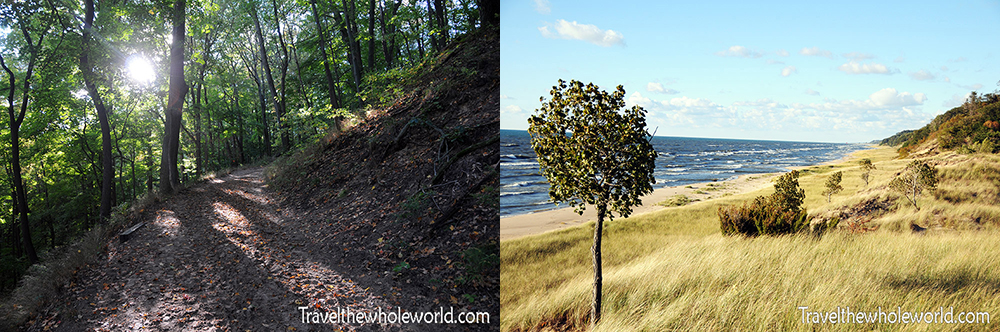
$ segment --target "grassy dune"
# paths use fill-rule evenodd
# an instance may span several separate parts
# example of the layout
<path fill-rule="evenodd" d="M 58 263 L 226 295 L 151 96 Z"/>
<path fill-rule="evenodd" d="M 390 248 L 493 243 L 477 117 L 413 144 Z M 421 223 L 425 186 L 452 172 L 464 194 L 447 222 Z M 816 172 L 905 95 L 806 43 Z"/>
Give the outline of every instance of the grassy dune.
<path fill-rule="evenodd" d="M 706 201 L 607 223 L 604 241 L 604 317 L 597 331 L 688 329 L 785 330 L 810 330 L 816 328 L 840 330 L 876 329 L 931 330 L 959 328 L 1000 329 L 1000 248 L 1000 209 L 996 208 L 1000 171 L 1000 159 L 993 155 L 942 154 L 928 159 L 939 168 L 941 182 L 935 194 L 925 193 L 918 202 L 919 211 L 884 187 L 910 160 L 894 160 L 894 149 L 882 148 L 858 152 L 844 164 L 809 167 L 800 179 L 810 215 L 830 215 L 872 197 L 897 199 L 894 208 L 870 222 L 880 227 L 878 231 L 854 235 L 839 228 L 820 238 L 804 235 L 750 239 L 720 236 L 716 207 L 768 194 L 774 189 Z M 501 242 L 501 325 L 503 330 L 583 329 L 588 326 L 592 276 L 590 251 L 593 222 L 578 227 Z M 826 311 L 848 306 L 855 310 L 927 310 L 953 307 L 957 311 L 986 311 L 992 315 L 989 325 L 897 324 L 844 324 L 819 326 L 803 323 L 799 306 L 808 306 L 812 310 Z M 830 172 L 843 171 L 843 191 L 828 202 L 820 193 Z M 865 186 L 856 162 L 859 158 L 871 158 L 877 167 L 870 184 Z M 925 233 L 911 234 L 910 222 L 929 228 Z"/>

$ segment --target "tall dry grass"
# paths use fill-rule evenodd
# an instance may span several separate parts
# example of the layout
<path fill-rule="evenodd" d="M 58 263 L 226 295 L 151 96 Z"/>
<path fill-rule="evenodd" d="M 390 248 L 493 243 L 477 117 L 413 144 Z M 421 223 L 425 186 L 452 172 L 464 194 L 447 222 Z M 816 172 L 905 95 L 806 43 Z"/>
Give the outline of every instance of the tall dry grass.
<path fill-rule="evenodd" d="M 900 199 L 890 211 L 871 222 L 882 227 L 876 232 L 857 235 L 835 230 L 820 238 L 805 235 L 749 238 L 720 236 L 716 207 L 770 194 L 773 189 L 716 199 L 611 222 L 604 239 L 604 314 L 598 331 L 645 330 L 810 330 L 815 328 L 838 330 L 934 330 L 960 328 L 996 330 L 1000 327 L 1000 235 L 1000 210 L 990 201 L 997 196 L 988 193 L 1000 186 L 986 169 L 1000 169 L 1000 159 L 992 155 L 961 155 L 949 153 L 930 158 L 942 172 L 940 188 L 961 199 L 948 200 L 927 192 L 919 199 L 920 211 Z M 501 242 L 501 330 L 583 329 L 588 326 L 592 276 L 590 251 L 593 222 L 577 227 Z M 882 148 L 855 153 L 854 158 L 871 158 L 878 169 L 872 173 L 872 182 L 865 187 L 856 160 L 836 165 L 808 167 L 799 181 L 806 194 L 805 206 L 812 215 L 829 214 L 874 197 L 898 198 L 885 186 L 910 160 L 897 160 L 892 149 Z M 928 310 L 953 307 L 955 311 L 986 311 L 995 316 L 988 325 L 959 326 L 936 324 L 848 324 L 816 326 L 802 322 L 798 305 L 821 311 L 850 306 L 854 310 Z M 826 178 L 833 172 L 843 171 L 843 190 L 828 203 L 821 194 Z M 928 232 L 910 233 L 911 222 L 929 228 Z"/>

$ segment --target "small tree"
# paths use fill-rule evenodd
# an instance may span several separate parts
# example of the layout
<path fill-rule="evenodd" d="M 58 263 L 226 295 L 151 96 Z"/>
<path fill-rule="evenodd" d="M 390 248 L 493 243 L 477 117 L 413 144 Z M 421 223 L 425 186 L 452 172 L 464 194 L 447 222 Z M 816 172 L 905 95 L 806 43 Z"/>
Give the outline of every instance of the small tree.
<path fill-rule="evenodd" d="M 890 187 L 895 191 L 900 193 L 909 200 L 914 207 L 919 211 L 917 204 L 917 199 L 924 189 L 928 189 L 932 190 L 936 188 L 937 180 L 937 169 L 929 165 L 923 161 L 913 160 L 904 170 L 901 174 L 890 182 Z"/>
<path fill-rule="evenodd" d="M 804 189 L 799 188 L 798 178 L 800 174 L 797 170 L 793 170 L 778 177 L 774 185 L 775 192 L 773 195 L 780 204 L 782 210 L 797 212 L 801 211 L 801 205 L 804 200 L 805 194 Z"/>
<path fill-rule="evenodd" d="M 832 198 L 832 195 L 840 192 L 844 189 L 840 184 L 842 177 L 842 171 L 837 172 L 832 174 L 828 179 L 825 185 L 827 189 L 822 193 L 828 197 L 828 202 L 831 202 Z"/>
<path fill-rule="evenodd" d="M 876 168 L 869 158 L 863 158 L 859 163 L 861 167 L 862 171 L 861 175 L 861 179 L 865 181 L 865 185 L 866 187 L 869 183 L 871 170 L 876 170 Z"/>
<path fill-rule="evenodd" d="M 568 202 L 581 215 L 585 207 L 584 203 L 593 205 L 597 210 L 593 247 L 594 282 L 591 323 L 594 327 L 600 319 L 602 291 L 601 244 L 604 218 L 613 219 L 613 211 L 625 218 L 632 213 L 632 207 L 641 204 L 640 197 L 652 191 L 656 153 L 649 141 L 651 136 L 646 129 L 645 110 L 637 106 L 625 110 L 625 91 L 621 85 L 610 95 L 592 83 L 584 86 L 582 82 L 574 80 L 568 83 L 559 79 L 559 84 L 551 89 L 552 99 L 547 102 L 542 99 L 542 107 L 529 119 L 532 148 L 536 153 L 541 172 L 550 184 L 549 196 L 553 202 Z"/>

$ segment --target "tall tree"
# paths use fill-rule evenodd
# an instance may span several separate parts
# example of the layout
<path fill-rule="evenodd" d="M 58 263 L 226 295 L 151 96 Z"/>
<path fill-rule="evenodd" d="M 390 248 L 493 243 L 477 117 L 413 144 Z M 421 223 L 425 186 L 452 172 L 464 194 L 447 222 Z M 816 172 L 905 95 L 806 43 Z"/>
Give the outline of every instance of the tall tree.
<path fill-rule="evenodd" d="M 444 0 L 434 0 L 435 4 L 435 19 L 437 23 L 437 28 L 439 36 L 437 50 L 440 51 L 446 46 L 450 37 L 450 25 L 447 19 L 446 5 Z"/>
<path fill-rule="evenodd" d="M 112 144 L 110 123 L 108 118 L 109 110 L 96 86 L 96 77 L 94 71 L 94 65 L 90 58 L 90 54 L 93 50 L 93 23 L 95 16 L 95 5 L 93 0 L 84 0 L 85 12 L 83 35 L 83 47 L 80 62 L 80 67 L 88 93 L 96 109 L 101 128 L 102 146 L 102 176 L 101 199 L 99 215 L 102 220 L 109 218 L 114 197 L 113 187 L 114 175 L 112 151 Z"/>
<path fill-rule="evenodd" d="M 165 120 L 165 130 L 161 157 L 160 184 L 160 190 L 165 193 L 171 193 L 179 189 L 180 183 L 179 173 L 177 168 L 180 133 L 184 98 L 188 88 L 184 80 L 184 45 L 186 37 L 185 31 L 186 5 L 185 0 L 175 0 L 171 13 L 173 22 L 172 37 L 170 52 L 169 86 Z"/>
<path fill-rule="evenodd" d="M 375 16 L 376 0 L 369 0 L 368 23 L 368 35 L 367 39 L 368 53 L 368 64 L 371 69 L 375 69 L 375 46 L 376 42 L 375 33 Z"/>
<path fill-rule="evenodd" d="M 251 6 L 250 10 L 255 26 L 255 33 L 258 40 L 260 55 L 260 62 L 265 74 L 268 92 L 270 97 L 270 101 L 274 103 L 276 111 L 278 110 L 277 95 L 274 81 L 267 54 L 267 52 L 258 14 L 256 8 L 256 7 Z M 265 134 L 266 140 L 265 144 L 266 154 L 271 156 L 271 143 L 269 137 L 269 135 Z"/>
<path fill-rule="evenodd" d="M 275 25 L 282 57 L 280 64 L 280 79 L 280 94 L 276 96 L 275 107 L 279 130 L 281 149 L 282 153 L 287 152 L 290 148 L 290 136 L 285 117 L 286 112 L 287 90 L 287 75 L 289 64 L 288 48 L 282 32 L 278 4 L 276 0 L 271 0 Z"/>
<path fill-rule="evenodd" d="M 11 147 L 11 172 L 15 196 L 14 200 L 16 205 L 15 210 L 19 219 L 22 245 L 29 260 L 32 264 L 38 262 L 38 257 L 31 239 L 30 227 L 28 217 L 28 209 L 23 180 L 20 156 L 20 127 L 24 120 L 31 78 L 38 53 L 37 47 L 40 47 L 44 34 L 40 35 L 38 45 L 32 44 L 30 35 L 26 29 L 22 20 L 19 24 L 26 39 L 29 56 L 29 61 L 24 80 L 24 88 L 21 106 L 16 112 L 15 101 L 16 77 L 6 64 L 1 53 L 0 56 L 0 64 L 7 73 L 10 83 L 8 95 L 8 107 Z"/>
<path fill-rule="evenodd" d="M 317 7 L 316 0 L 310 0 L 310 3 L 319 41 L 318 47 L 323 60 L 324 72 L 327 85 L 328 95 L 330 102 L 332 108 L 340 108 L 340 103 L 339 103 L 336 91 L 336 87 L 330 67 L 330 59 L 327 50 L 326 32 L 320 20 L 321 16 Z M 336 130 L 340 132 L 339 122 L 339 118 L 336 122 Z"/>
<path fill-rule="evenodd" d="M 592 250 L 594 269 L 593 297 L 591 318 L 592 328 L 599 322 L 601 314 L 602 290 L 601 244 L 604 218 L 613 219 L 612 211 L 626 217 L 632 213 L 632 207 L 641 204 L 640 197 L 652 192 L 653 174 L 657 154 L 649 141 L 653 136 L 646 131 L 645 110 L 638 106 L 625 110 L 625 91 L 620 84 L 611 95 L 591 83 L 585 86 L 575 79 L 568 84 L 560 79 L 559 84 L 551 89 L 552 99 L 547 102 L 529 120 L 529 132 L 533 149 L 537 155 L 541 171 L 551 184 L 549 195 L 554 202 L 567 202 L 572 206 L 578 206 L 576 212 L 582 214 L 586 203 L 596 207 L 597 213 Z"/>

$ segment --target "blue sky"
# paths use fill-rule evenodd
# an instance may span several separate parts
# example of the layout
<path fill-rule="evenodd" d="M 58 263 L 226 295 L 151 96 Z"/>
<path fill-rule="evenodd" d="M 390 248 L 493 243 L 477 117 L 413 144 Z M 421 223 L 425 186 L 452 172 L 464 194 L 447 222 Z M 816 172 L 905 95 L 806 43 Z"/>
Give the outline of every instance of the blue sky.
<path fill-rule="evenodd" d="M 941 113 L 960 104 L 970 91 L 993 92 L 1000 80 L 1000 1 L 867 1 L 727 2 L 506 0 L 501 2 L 501 129 L 527 129 L 527 120 L 558 79 L 592 82 L 609 92 L 620 84 L 626 88 L 627 105 L 640 105 L 648 111 L 647 124 L 659 136 L 673 136 L 830 142 L 863 142 L 887 137 L 901 130 L 919 128 Z"/>

